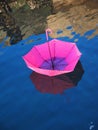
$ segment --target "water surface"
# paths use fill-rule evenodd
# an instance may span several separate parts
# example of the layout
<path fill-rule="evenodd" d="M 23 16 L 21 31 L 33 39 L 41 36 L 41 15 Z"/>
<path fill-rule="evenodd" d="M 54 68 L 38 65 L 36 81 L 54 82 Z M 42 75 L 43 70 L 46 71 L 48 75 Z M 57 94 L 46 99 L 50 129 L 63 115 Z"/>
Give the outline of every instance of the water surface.
<path fill-rule="evenodd" d="M 97 59 L 98 51 L 98 36 L 93 37 L 93 38 L 88 40 L 85 35 L 83 36 L 78 35 L 74 34 L 74 38 L 70 39 L 68 37 L 64 37 L 58 38 L 65 41 L 72 41 L 72 43 L 75 39 L 79 39 L 76 43 L 79 49 L 82 53 L 82 56 L 80 60 L 84 71 L 84 73 L 81 79 L 76 86 L 68 88 L 61 93 L 56 94 L 38 91 L 38 90 L 30 78 L 31 73 L 32 75 L 32 70 L 28 69 L 23 61 L 22 56 L 28 52 L 34 45 L 40 44 L 46 41 L 45 34 L 40 35 L 35 35 L 31 36 L 15 45 L 11 46 L 3 47 L 4 43 L 0 44 L 0 130 L 73 130 L 90 130 L 88 129 L 97 130 L 98 128 L 98 103 L 97 99 L 98 95 L 97 89 L 98 85 L 97 86 L 98 76 L 97 72 L 98 68 L 98 57 Z M 24 44 L 30 40 L 34 40 L 29 44 Z"/>

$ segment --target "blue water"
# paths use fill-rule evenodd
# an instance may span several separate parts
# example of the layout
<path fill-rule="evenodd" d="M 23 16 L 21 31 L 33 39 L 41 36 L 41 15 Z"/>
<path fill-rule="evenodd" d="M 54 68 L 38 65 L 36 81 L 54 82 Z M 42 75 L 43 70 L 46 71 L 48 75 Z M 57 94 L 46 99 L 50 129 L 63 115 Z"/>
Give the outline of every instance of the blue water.
<path fill-rule="evenodd" d="M 82 53 L 82 56 L 80 60 L 83 68 L 84 69 L 84 73 L 81 79 L 78 83 L 77 86 L 67 89 L 61 94 L 42 93 L 36 89 L 35 85 L 31 82 L 30 75 L 32 74 L 32 70 L 28 69 L 23 61 L 22 56 L 28 52 L 34 45 L 40 44 L 46 41 L 45 34 L 31 36 L 15 45 L 6 47 L 3 47 L 3 41 L 0 45 L 0 130 L 90 130 L 90 129 L 94 130 L 98 130 L 98 87 L 97 83 L 98 79 L 98 36 L 96 36 L 91 39 L 87 39 L 85 35 L 91 35 L 91 30 L 83 36 L 78 35 L 80 34 L 73 33 L 74 36 L 71 40 L 67 37 L 58 38 L 64 41 L 69 41 L 74 42 L 76 38 L 78 40 L 76 43 L 79 49 Z M 33 42 L 26 44 L 29 40 Z"/>

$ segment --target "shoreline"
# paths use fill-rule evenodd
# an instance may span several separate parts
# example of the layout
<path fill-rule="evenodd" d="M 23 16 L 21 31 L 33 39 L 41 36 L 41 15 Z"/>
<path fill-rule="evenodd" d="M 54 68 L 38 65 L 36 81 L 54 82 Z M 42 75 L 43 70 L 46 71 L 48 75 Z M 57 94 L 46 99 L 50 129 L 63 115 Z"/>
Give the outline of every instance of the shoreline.
<path fill-rule="evenodd" d="M 81 35 L 81 36 L 90 30 L 95 30 L 91 36 L 88 36 L 88 38 L 91 38 L 98 34 L 98 9 L 96 8 L 94 8 L 94 3 L 93 5 L 84 3 L 84 4 L 77 5 L 66 7 L 68 8 L 64 7 L 63 8 L 62 10 L 58 10 L 55 14 L 51 14 L 51 9 L 50 7 L 46 7 L 37 9 L 31 10 L 28 5 L 24 5 L 17 9 L 13 10 L 12 16 L 15 18 L 15 22 L 16 24 L 19 28 L 24 39 L 31 35 L 35 34 L 39 34 L 44 33 L 46 28 L 50 28 L 52 29 L 54 33 L 51 35 L 49 35 L 53 38 L 57 38 L 60 37 L 67 36 L 71 38 L 73 35 L 70 33 L 75 32 Z M 6 35 L 6 30 L 5 32 L 1 30 L 0 31 L 0 40 L 1 42 Z M 9 39 L 8 39 L 5 44 L 9 44 Z M 69 27 L 72 27 L 69 29 L 65 29 Z M 62 33 L 57 33 L 57 32 L 61 32 Z"/>

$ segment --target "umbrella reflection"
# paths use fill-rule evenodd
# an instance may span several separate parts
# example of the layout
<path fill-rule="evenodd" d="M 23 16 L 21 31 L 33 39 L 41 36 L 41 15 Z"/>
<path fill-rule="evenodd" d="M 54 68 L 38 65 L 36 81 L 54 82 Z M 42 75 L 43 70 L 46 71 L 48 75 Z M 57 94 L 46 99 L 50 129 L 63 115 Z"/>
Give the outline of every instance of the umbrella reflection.
<path fill-rule="evenodd" d="M 47 76 L 34 72 L 31 73 L 30 78 L 34 85 L 35 85 L 36 89 L 42 93 L 47 93 L 56 94 L 60 94 L 64 92 L 64 90 L 65 90 L 72 87 L 77 86 L 78 82 L 80 81 L 82 77 L 84 72 L 81 62 L 79 61 L 76 66 L 73 72 L 69 73 L 56 76 L 52 77 Z"/>

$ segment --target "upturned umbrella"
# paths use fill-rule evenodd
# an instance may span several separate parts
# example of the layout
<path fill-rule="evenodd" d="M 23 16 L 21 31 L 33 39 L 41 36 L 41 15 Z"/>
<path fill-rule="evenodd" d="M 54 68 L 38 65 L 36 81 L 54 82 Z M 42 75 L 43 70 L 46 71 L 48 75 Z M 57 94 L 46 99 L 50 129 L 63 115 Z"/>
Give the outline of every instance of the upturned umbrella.
<path fill-rule="evenodd" d="M 78 49 L 75 43 L 62 41 L 60 40 L 54 39 L 50 41 L 48 41 L 48 32 L 52 33 L 51 29 L 47 29 L 46 32 L 46 34 L 47 42 L 39 45 L 34 46 L 28 53 L 23 56 L 23 58 L 28 68 L 29 68 L 33 70 L 38 73 L 50 76 L 54 76 L 59 75 L 65 73 L 72 72 L 74 69 L 79 59 L 80 59 L 81 53 Z"/>
<path fill-rule="evenodd" d="M 56 76 L 52 76 L 52 77 L 44 75 L 34 72 L 31 73 L 30 78 L 36 89 L 42 93 L 58 94 L 62 94 L 65 90 L 73 87 L 78 85 L 78 83 L 81 79 L 83 75 L 84 71 L 82 67 L 82 66 L 81 62 L 78 62 L 73 72 L 68 73 L 66 74 L 67 73 L 60 75 Z"/>

